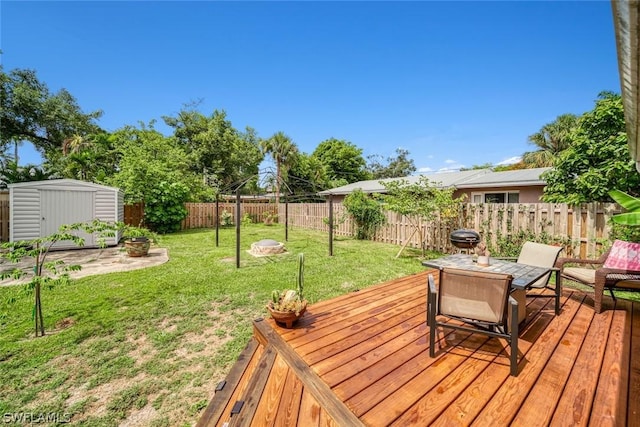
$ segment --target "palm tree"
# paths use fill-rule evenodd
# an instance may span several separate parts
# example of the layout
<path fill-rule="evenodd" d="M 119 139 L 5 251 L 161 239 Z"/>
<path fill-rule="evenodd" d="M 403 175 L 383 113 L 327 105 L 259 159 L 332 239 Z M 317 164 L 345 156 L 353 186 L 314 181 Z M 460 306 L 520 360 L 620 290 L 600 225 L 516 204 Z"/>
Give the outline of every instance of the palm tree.
<path fill-rule="evenodd" d="M 23 144 L 23 141 L 16 139 L 14 141 L 14 160 L 16 164 L 19 164 L 19 146 Z"/>
<path fill-rule="evenodd" d="M 529 167 L 545 167 L 552 166 L 554 159 L 571 145 L 571 132 L 577 125 L 578 117 L 572 114 L 564 114 L 557 117 L 555 121 L 544 125 L 537 133 L 530 135 L 528 139 L 532 144 L 536 145 L 539 149 L 535 151 L 524 153 L 522 161 Z"/>
<path fill-rule="evenodd" d="M 281 131 L 274 134 L 271 138 L 260 141 L 260 147 L 263 154 L 270 154 L 276 165 L 275 195 L 276 205 L 279 205 L 280 191 L 280 186 L 289 169 L 294 163 L 297 157 L 298 151 L 297 147 L 293 141 L 285 134 Z"/>

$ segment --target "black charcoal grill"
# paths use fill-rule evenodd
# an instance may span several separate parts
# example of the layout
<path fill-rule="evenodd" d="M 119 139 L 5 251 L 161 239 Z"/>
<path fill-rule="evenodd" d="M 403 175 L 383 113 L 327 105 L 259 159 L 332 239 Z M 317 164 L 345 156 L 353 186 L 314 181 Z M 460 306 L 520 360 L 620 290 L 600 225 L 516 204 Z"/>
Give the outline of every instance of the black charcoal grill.
<path fill-rule="evenodd" d="M 467 250 L 475 248 L 477 244 L 481 241 L 479 233 L 474 230 L 470 229 L 461 229 L 453 231 L 450 235 L 450 240 L 452 244 L 458 248 Z"/>

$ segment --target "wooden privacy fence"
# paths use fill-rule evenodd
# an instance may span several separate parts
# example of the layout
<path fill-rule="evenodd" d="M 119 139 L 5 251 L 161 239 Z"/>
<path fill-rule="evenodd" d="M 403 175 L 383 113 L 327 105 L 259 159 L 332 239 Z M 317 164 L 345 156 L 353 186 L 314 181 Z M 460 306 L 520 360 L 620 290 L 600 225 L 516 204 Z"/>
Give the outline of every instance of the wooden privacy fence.
<path fill-rule="evenodd" d="M 9 219 L 10 213 L 10 207 L 8 197 L 6 200 L 0 196 L 0 241 L 5 242 L 9 241 L 9 229 L 10 223 Z"/>
<path fill-rule="evenodd" d="M 448 225 L 440 221 L 421 221 L 418 226 L 423 230 L 424 241 L 420 241 L 419 235 L 414 232 L 415 228 L 407 217 L 391 212 L 386 212 L 387 224 L 379 228 L 372 240 L 399 245 L 408 242 L 408 246 L 444 252 L 454 251 L 449 241 L 449 233 L 455 228 L 470 228 L 480 232 L 484 240 L 495 248 L 500 242 L 513 242 L 517 244 L 519 238 L 529 238 L 533 236 L 565 246 L 565 255 L 587 258 L 597 257 L 602 251 L 603 244 L 609 240 L 609 219 L 622 209 L 616 204 L 593 203 L 571 206 L 560 204 L 533 203 L 529 204 L 464 204 L 457 223 Z M 291 227 L 328 231 L 329 203 L 290 203 L 288 207 L 288 220 Z M 182 223 L 182 229 L 215 227 L 215 203 L 187 203 L 188 216 Z M 285 204 L 281 202 L 277 208 L 274 203 L 242 203 L 240 218 L 247 217 L 253 222 L 262 222 L 266 211 L 276 215 L 283 224 L 285 217 Z M 341 236 L 355 236 L 355 226 L 342 203 L 334 203 L 334 234 Z M 9 200 L 2 200 L 0 194 L 0 241 L 9 241 Z M 144 215 L 144 204 L 125 205 L 125 223 L 133 225 L 140 225 Z M 219 203 L 218 218 L 226 211 L 232 224 L 236 222 L 235 203 Z"/>
<path fill-rule="evenodd" d="M 451 253 L 454 249 L 449 240 L 450 232 L 458 228 L 468 228 L 478 230 L 491 247 L 497 247 L 499 243 L 512 242 L 517 245 L 519 239 L 537 238 L 565 246 L 565 256 L 578 256 L 584 258 L 597 257 L 601 253 L 603 244 L 609 240 L 609 218 L 622 210 L 617 204 L 594 203 L 571 206 L 564 204 L 533 203 L 529 204 L 463 204 L 458 220 L 451 225 L 440 221 L 421 221 L 417 224 L 423 231 L 424 241 L 420 241 L 419 234 L 414 232 L 415 228 L 407 217 L 391 212 L 386 212 L 387 224 L 378 229 L 372 240 L 399 245 L 405 244 L 409 240 L 408 246 Z M 288 216 L 289 226 L 324 231 L 328 231 L 329 203 L 324 203 L 288 204 Z M 215 227 L 215 203 L 186 203 L 189 215 L 183 222 L 183 229 Z M 345 236 L 355 236 L 355 226 L 342 203 L 334 203 L 334 234 Z M 248 215 L 254 223 L 261 221 L 265 212 L 275 212 L 275 204 L 255 203 L 241 203 L 241 217 Z M 231 215 L 231 220 L 235 224 L 235 203 L 219 203 L 219 219 L 224 210 Z M 285 216 L 285 204 L 281 203 L 277 208 L 279 221 L 283 224 Z"/>
<path fill-rule="evenodd" d="M 124 223 L 128 225 L 135 226 L 140 226 L 144 225 L 144 205 L 143 201 L 138 203 L 125 205 L 124 208 Z"/>
<path fill-rule="evenodd" d="M 216 203 L 186 203 L 185 206 L 188 211 L 188 216 L 182 221 L 182 229 L 203 228 L 215 227 L 216 207 Z M 275 204 L 267 203 L 241 203 L 241 207 L 240 220 L 245 217 L 250 218 L 253 223 L 262 221 L 266 212 L 275 214 L 277 210 Z M 221 219 L 223 215 L 228 215 L 232 224 L 236 223 L 236 203 L 219 203 L 218 208 L 218 217 L 221 225 Z M 284 222 L 284 204 L 281 204 L 282 208 L 282 214 L 280 217 Z"/>

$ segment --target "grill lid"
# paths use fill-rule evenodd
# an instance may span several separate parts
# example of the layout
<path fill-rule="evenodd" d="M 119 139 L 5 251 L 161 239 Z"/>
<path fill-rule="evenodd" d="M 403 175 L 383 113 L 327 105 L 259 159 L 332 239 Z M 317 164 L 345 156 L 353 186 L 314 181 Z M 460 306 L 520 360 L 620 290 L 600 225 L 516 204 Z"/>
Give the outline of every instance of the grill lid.
<path fill-rule="evenodd" d="M 474 248 L 480 241 L 480 237 L 479 233 L 474 230 L 470 229 L 460 229 L 453 231 L 450 235 L 450 240 L 453 245 L 459 248 Z"/>

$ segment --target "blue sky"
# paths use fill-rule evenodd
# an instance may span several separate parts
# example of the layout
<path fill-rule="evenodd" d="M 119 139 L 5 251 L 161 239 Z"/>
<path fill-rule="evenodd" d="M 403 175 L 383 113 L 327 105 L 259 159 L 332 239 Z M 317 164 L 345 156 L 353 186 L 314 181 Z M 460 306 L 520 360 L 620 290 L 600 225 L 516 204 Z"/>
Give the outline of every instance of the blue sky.
<path fill-rule="evenodd" d="M 202 99 L 199 110 L 208 116 L 214 109 L 225 110 L 236 129 L 252 126 L 262 138 L 284 130 L 304 152 L 311 153 L 320 142 L 331 137 L 348 140 L 363 149 L 363 155 L 392 156 L 397 148 L 408 149 L 420 171 L 437 171 L 488 163 L 497 164 L 534 149 L 526 138 L 563 113 L 581 114 L 592 109 L 600 90 L 620 92 L 612 14 L 610 2 L 460 2 L 123 2 L 40 2 L 3 0 L 0 4 L 0 56 L 5 72 L 15 68 L 33 68 L 53 92 L 66 87 L 85 111 L 104 110 L 99 123 L 107 131 L 156 119 L 158 130 L 170 134 L 160 116 L 176 114 L 185 104 Z M 40 161 L 31 149 L 21 150 L 21 163 Z"/>

